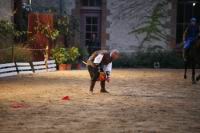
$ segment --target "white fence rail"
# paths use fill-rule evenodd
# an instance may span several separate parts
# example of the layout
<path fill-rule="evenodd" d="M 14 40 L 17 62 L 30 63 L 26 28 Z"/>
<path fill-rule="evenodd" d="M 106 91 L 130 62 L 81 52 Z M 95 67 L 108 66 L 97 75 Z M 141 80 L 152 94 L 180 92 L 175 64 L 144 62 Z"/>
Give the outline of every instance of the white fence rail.
<path fill-rule="evenodd" d="M 55 60 L 48 60 L 46 64 L 45 61 L 41 61 L 29 63 L 27 62 L 23 63 L 25 62 L 8 63 L 4 64 L 0 64 L 0 78 L 12 76 L 15 76 L 19 74 L 29 74 L 45 72 L 50 72 L 58 70 L 56 69 L 56 65 Z"/>
<path fill-rule="evenodd" d="M 30 63 L 21 63 L 17 62 L 16 65 L 17 69 L 19 74 L 32 74 L 33 72 L 32 68 L 31 67 Z"/>
<path fill-rule="evenodd" d="M 47 72 L 47 69 L 45 61 L 40 61 L 38 62 L 33 62 L 32 65 L 33 63 L 33 68 L 35 73 Z"/>
<path fill-rule="evenodd" d="M 17 75 L 17 70 L 15 64 L 16 63 L 8 63 L 6 64 L 0 64 L 0 78 L 4 77 L 13 76 Z"/>
<path fill-rule="evenodd" d="M 48 60 L 47 62 L 48 70 L 49 72 L 56 71 L 57 70 L 56 65 L 56 64 L 55 60 Z"/>

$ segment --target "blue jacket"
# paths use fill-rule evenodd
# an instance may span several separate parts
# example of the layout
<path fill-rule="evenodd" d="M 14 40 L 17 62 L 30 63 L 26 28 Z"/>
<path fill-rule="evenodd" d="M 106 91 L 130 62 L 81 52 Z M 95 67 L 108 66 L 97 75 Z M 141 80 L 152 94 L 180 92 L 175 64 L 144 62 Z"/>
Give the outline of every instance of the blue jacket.
<path fill-rule="evenodd" d="M 186 39 L 191 38 L 196 39 L 198 37 L 199 33 L 199 29 L 198 25 L 192 26 L 194 25 L 189 25 L 185 32 L 186 32 L 185 35 L 186 33 L 185 38 Z"/>
<path fill-rule="evenodd" d="M 184 48 L 186 49 L 190 48 L 193 42 L 198 38 L 199 32 L 199 27 L 197 25 L 193 26 L 194 25 L 189 25 L 187 29 L 185 31 L 183 36 L 184 42 Z"/>

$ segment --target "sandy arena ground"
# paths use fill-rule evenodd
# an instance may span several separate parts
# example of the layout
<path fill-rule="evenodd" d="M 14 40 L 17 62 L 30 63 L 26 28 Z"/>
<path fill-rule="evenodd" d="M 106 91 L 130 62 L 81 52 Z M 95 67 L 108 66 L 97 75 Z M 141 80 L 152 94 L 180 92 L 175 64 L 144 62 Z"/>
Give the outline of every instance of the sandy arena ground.
<path fill-rule="evenodd" d="M 128 69 L 124 70 L 114 70 L 112 76 L 112 81 L 107 87 L 111 94 L 99 94 L 99 85 L 98 83 L 95 89 L 95 95 L 88 95 L 89 77 L 87 71 L 76 71 L 56 72 L 14 77 L 4 79 L 0 79 L 0 133 L 200 133 L 200 82 L 196 85 L 192 85 L 190 79 L 186 80 L 183 80 L 183 70 L 163 70 L 141 69 Z M 69 96 L 70 100 L 61 100 L 65 96 Z"/>

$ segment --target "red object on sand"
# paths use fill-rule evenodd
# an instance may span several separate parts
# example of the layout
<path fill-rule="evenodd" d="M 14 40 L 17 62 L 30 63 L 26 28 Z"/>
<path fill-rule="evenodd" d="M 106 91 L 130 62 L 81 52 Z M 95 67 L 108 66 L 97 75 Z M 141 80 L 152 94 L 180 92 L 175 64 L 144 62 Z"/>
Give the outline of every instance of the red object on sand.
<path fill-rule="evenodd" d="M 61 99 L 64 100 L 70 100 L 69 96 L 65 96 Z"/>
<path fill-rule="evenodd" d="M 15 108 L 25 108 L 29 107 L 29 106 L 23 103 L 19 103 L 15 102 L 11 104 L 10 107 Z"/>

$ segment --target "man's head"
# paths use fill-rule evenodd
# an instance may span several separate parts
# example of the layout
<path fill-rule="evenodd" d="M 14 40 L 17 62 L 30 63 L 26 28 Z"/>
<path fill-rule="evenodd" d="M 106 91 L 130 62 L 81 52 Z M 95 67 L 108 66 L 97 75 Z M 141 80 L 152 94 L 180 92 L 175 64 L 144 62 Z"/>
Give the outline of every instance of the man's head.
<path fill-rule="evenodd" d="M 196 25 L 197 21 L 197 19 L 193 17 L 193 19 L 192 17 L 190 21 L 191 25 Z"/>
<path fill-rule="evenodd" d="M 111 50 L 111 54 L 112 60 L 117 60 L 120 56 L 120 52 L 118 50 L 114 49 L 115 50 Z"/>

